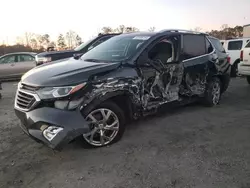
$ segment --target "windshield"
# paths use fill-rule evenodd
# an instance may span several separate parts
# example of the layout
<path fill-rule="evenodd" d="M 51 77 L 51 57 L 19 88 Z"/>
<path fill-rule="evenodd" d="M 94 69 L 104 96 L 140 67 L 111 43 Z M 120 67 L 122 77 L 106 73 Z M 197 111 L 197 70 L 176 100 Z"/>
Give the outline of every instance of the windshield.
<path fill-rule="evenodd" d="M 82 56 L 81 59 L 88 61 L 94 61 L 96 62 L 101 61 L 110 62 L 126 60 L 127 59 L 134 55 L 142 46 L 142 44 L 146 42 L 150 37 L 151 36 L 146 36 L 138 35 L 140 36 L 130 35 L 120 35 L 118 36 L 112 37 L 112 38 L 104 42 Z"/>
<path fill-rule="evenodd" d="M 96 38 L 92 39 L 91 39 L 86 42 L 85 42 L 78 46 L 73 50 L 77 51 L 80 51 L 90 43 Z"/>

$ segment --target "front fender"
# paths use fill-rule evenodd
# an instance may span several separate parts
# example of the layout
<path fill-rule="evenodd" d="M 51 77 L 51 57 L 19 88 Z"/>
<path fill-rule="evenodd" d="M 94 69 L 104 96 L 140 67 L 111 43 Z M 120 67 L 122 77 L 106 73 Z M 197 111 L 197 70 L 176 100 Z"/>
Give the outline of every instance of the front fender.
<path fill-rule="evenodd" d="M 105 101 L 114 97 L 121 96 L 126 96 L 130 100 L 133 107 L 140 108 L 141 106 L 141 97 L 140 88 L 141 80 L 137 79 L 121 80 L 116 79 L 118 80 L 111 80 L 105 83 L 103 83 L 99 85 L 94 85 L 92 90 L 89 92 L 85 94 L 83 101 L 80 106 L 80 110 L 82 111 L 83 110 L 89 112 L 90 109 L 92 109 L 100 104 Z"/>

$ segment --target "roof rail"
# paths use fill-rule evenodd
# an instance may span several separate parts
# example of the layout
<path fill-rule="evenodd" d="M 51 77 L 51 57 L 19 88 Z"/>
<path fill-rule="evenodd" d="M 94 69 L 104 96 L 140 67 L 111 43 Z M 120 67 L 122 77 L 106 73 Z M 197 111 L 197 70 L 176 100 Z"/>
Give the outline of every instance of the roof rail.
<path fill-rule="evenodd" d="M 162 33 L 165 32 L 174 32 L 185 33 L 200 34 L 209 35 L 209 34 L 201 32 L 188 30 L 178 29 L 165 29 L 160 31 L 158 31 Z"/>

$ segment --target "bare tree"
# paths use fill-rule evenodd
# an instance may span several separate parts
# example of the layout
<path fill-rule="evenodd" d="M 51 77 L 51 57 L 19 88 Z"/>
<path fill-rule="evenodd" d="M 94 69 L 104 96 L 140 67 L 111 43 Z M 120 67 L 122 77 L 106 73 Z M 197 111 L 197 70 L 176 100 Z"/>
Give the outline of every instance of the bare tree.
<path fill-rule="evenodd" d="M 61 49 L 65 49 L 66 47 L 65 39 L 64 38 L 63 34 L 61 34 L 58 36 L 57 43 L 58 47 Z"/>
<path fill-rule="evenodd" d="M 100 30 L 102 30 L 102 33 L 106 34 L 114 32 L 112 28 L 110 27 L 104 27 Z"/>
<path fill-rule="evenodd" d="M 197 32 L 201 32 L 202 30 L 202 28 L 200 27 L 195 27 L 193 31 Z"/>
<path fill-rule="evenodd" d="M 73 42 L 74 44 L 75 33 L 74 32 L 70 30 L 70 32 L 69 30 L 66 34 L 66 38 L 65 36 L 66 40 L 66 42 L 69 49 L 72 49 L 74 45 Z"/>
<path fill-rule="evenodd" d="M 150 32 L 154 32 L 156 28 L 155 27 L 151 27 L 147 30 Z"/>
<path fill-rule="evenodd" d="M 76 42 L 76 44 L 77 46 L 81 44 L 82 42 L 82 38 L 77 34 L 75 38 Z"/>
<path fill-rule="evenodd" d="M 127 28 L 123 25 L 121 25 L 113 31 L 120 33 L 124 33 L 126 29 Z"/>
<path fill-rule="evenodd" d="M 25 32 L 24 37 L 25 35 L 25 42 L 26 46 L 30 46 L 31 40 L 33 38 L 34 34 L 35 33 Z"/>
<path fill-rule="evenodd" d="M 38 49 L 38 44 L 36 39 L 34 38 L 33 37 L 30 41 L 30 45 L 29 46 L 33 49 Z"/>
<path fill-rule="evenodd" d="M 20 36 L 16 38 L 16 44 L 20 45 L 24 45 L 24 41 L 23 37 L 20 37 Z"/>

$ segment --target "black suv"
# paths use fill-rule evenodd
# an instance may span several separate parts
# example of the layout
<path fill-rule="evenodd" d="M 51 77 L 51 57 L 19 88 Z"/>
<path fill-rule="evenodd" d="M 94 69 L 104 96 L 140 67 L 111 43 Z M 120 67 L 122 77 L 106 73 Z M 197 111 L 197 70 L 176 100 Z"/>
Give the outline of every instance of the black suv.
<path fill-rule="evenodd" d="M 230 79 L 230 65 L 227 61 L 227 55 L 223 50 L 219 40 L 202 33 L 194 33 L 190 31 L 170 30 L 165 30 L 157 33 L 128 33 L 113 37 L 86 53 L 78 59 L 73 58 L 59 63 L 44 64 L 33 69 L 24 75 L 18 86 L 15 102 L 15 113 L 21 121 L 21 127 L 29 136 L 53 148 L 58 149 L 76 137 L 81 138 L 85 146 L 99 147 L 116 142 L 122 137 L 125 129 L 125 123 L 132 119 L 136 119 L 143 116 L 154 113 L 161 107 L 168 105 L 181 105 L 200 100 L 207 106 L 213 106 L 218 104 L 222 93 L 227 89 Z"/>
<path fill-rule="evenodd" d="M 83 55 L 83 54 L 92 49 L 98 45 L 114 36 L 119 35 L 118 33 L 114 33 L 112 34 L 100 34 L 96 37 L 80 45 L 73 50 L 55 51 L 53 51 L 43 52 L 36 55 L 36 65 L 40 65 L 44 63 L 47 63 L 53 61 L 69 58 L 75 56 Z"/>

